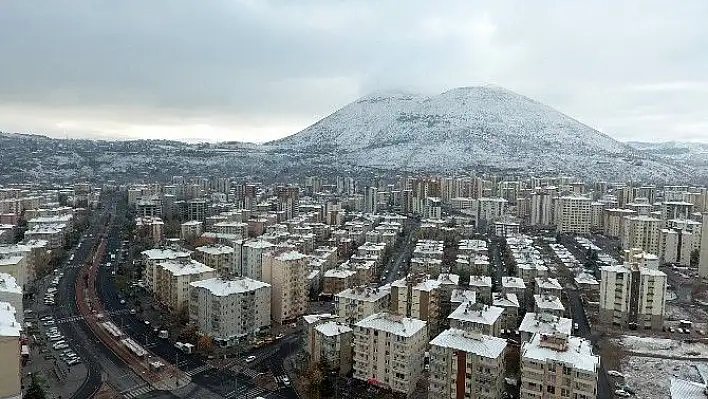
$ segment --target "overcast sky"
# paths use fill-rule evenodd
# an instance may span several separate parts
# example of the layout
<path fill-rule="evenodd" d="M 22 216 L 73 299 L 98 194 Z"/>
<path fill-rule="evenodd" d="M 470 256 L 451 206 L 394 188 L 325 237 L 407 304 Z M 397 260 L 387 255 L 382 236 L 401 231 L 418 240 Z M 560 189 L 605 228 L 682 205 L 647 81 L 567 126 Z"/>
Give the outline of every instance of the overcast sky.
<path fill-rule="evenodd" d="M 66 0 L 62 2 L 11 0 L 0 2 L 0 130 L 42 133 L 60 137 L 129 138 L 167 138 L 187 140 L 240 140 L 260 142 L 292 134 L 361 96 L 374 91 L 403 88 L 433 94 L 455 87 L 494 83 L 546 103 L 618 139 L 652 141 L 675 140 L 708 141 L 708 0 L 657 1 L 653 0 L 535 1 L 323 0 L 317 1 L 211 0 Z"/>

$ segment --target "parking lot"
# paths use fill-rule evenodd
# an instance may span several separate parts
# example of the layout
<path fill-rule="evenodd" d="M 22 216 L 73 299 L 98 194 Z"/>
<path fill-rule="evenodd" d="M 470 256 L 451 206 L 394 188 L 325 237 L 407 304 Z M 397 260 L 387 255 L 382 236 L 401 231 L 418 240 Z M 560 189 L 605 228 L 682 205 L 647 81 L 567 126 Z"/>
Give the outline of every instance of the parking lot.
<path fill-rule="evenodd" d="M 29 381 L 29 374 L 37 374 L 42 376 L 49 397 L 58 398 L 68 398 L 76 391 L 86 378 L 86 369 L 81 358 L 76 354 L 72 347 L 74 343 L 72 339 L 61 334 L 57 324 L 71 322 L 72 320 L 55 319 L 52 313 L 55 306 L 64 306 L 56 302 L 57 286 L 63 275 L 60 271 L 56 271 L 37 282 L 37 300 L 26 307 L 30 310 L 25 316 L 27 336 L 27 341 L 30 351 L 29 356 L 23 369 L 23 379 Z"/>

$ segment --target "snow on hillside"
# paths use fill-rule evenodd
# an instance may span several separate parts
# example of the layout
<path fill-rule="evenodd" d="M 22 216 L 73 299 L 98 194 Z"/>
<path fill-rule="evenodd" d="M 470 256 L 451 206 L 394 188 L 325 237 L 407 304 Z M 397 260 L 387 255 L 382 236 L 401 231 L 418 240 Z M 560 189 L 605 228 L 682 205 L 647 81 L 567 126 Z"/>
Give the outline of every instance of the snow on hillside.
<path fill-rule="evenodd" d="M 421 170 L 458 170 L 464 168 L 489 168 L 526 171 L 533 173 L 568 173 L 578 176 L 612 180 L 620 176 L 626 179 L 653 181 L 668 179 L 679 181 L 690 179 L 690 172 L 677 167 L 665 160 L 656 160 L 541 103 L 499 87 L 483 86 L 457 88 L 432 97 L 428 97 L 406 93 L 381 93 L 359 99 L 293 136 L 267 143 L 266 147 L 314 153 L 336 153 L 338 158 L 351 164 L 388 169 Z"/>

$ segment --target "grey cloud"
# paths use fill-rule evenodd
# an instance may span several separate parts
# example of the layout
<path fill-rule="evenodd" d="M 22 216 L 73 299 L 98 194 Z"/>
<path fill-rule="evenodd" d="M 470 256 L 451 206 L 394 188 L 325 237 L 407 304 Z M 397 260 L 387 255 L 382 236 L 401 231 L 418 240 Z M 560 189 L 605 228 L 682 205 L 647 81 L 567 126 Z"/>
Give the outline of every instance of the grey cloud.
<path fill-rule="evenodd" d="M 421 0 L 399 1 L 193 1 L 189 0 L 115 1 L 72 0 L 59 3 L 19 1 L 0 4 L 0 55 L 0 111 L 21 107 L 43 115 L 40 119 L 0 116 L 0 124 L 50 129 L 63 120 L 90 120 L 91 127 L 81 131 L 113 131 L 100 124 L 151 125 L 206 123 L 233 131 L 236 139 L 249 139 L 251 127 L 272 124 L 272 134 L 289 134 L 367 92 L 399 87 L 435 93 L 460 85 L 495 83 L 536 98 L 621 139 L 670 139 L 683 131 L 687 138 L 700 139 L 705 122 L 701 108 L 707 98 L 696 88 L 708 85 L 708 37 L 702 23 L 708 14 L 708 3 L 702 0 L 675 2 L 647 0 L 576 2 L 505 0 L 483 3 L 466 1 L 430 2 Z M 673 87 L 670 96 L 656 85 Z M 664 115 L 660 122 L 651 115 Z"/>

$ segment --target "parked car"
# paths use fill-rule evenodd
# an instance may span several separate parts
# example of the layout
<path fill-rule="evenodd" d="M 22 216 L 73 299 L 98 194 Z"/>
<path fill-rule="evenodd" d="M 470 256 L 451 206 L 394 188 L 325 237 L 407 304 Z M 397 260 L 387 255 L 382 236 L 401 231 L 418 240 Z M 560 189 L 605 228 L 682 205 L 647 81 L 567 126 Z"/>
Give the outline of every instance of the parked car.
<path fill-rule="evenodd" d="M 616 370 L 609 370 L 608 369 L 607 374 L 614 377 L 624 378 L 624 375 L 620 372 Z"/>
<path fill-rule="evenodd" d="M 249 363 L 253 362 L 256 358 L 256 356 L 252 355 L 251 355 L 246 358 L 246 362 Z"/>
<path fill-rule="evenodd" d="M 615 396 L 622 397 L 630 397 L 631 395 L 627 392 L 622 389 L 618 389 L 614 391 Z"/>

